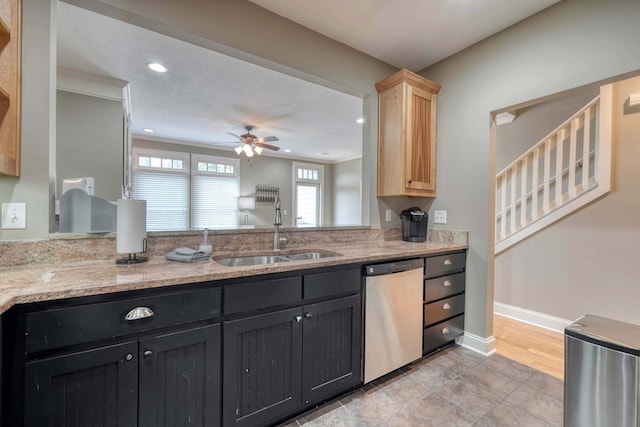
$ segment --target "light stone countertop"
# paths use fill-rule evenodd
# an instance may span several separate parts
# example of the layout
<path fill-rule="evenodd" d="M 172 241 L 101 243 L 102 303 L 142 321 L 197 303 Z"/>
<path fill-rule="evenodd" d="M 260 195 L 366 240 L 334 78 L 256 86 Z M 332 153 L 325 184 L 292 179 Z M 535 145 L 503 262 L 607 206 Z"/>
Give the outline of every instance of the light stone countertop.
<path fill-rule="evenodd" d="M 311 246 L 302 248 L 283 250 L 282 254 L 292 253 L 326 251 L 334 252 L 340 255 L 315 260 L 293 261 L 272 264 L 236 267 L 226 267 L 212 260 L 189 263 L 171 262 L 160 256 L 150 258 L 148 262 L 136 265 L 116 265 L 115 260 L 103 261 L 89 261 L 9 267 L 0 267 L 0 314 L 17 304 L 37 302 L 126 291 L 267 274 L 354 263 L 363 263 L 398 258 L 426 255 L 449 251 L 468 249 L 466 245 L 435 243 L 412 243 L 401 241 L 379 241 L 360 244 L 324 244 L 320 247 Z M 243 253 L 213 253 L 214 258 L 257 255 L 264 253 L 241 252 Z"/>

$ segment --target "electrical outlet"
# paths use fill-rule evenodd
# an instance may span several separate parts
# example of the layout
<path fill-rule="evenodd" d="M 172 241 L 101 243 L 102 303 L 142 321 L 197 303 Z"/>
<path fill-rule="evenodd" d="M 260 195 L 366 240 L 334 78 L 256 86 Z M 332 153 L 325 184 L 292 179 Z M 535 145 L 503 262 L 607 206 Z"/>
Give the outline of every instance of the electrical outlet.
<path fill-rule="evenodd" d="M 2 229 L 26 229 L 26 203 L 2 203 Z"/>
<path fill-rule="evenodd" d="M 385 220 L 386 222 L 390 222 L 391 221 L 391 217 L 392 211 L 389 209 L 388 208 L 385 212 Z"/>
<path fill-rule="evenodd" d="M 434 213 L 434 224 L 446 224 L 447 222 L 447 211 L 445 210 L 435 210 Z"/>

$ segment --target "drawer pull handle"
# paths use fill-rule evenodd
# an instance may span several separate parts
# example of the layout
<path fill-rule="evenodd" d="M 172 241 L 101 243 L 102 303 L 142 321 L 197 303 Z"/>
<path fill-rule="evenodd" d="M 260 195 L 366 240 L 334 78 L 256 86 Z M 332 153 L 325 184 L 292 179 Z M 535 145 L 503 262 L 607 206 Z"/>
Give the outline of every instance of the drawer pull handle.
<path fill-rule="evenodd" d="M 132 321 L 147 318 L 153 317 L 155 313 L 151 308 L 145 307 L 137 307 L 130 310 L 124 318 L 128 321 Z"/>
<path fill-rule="evenodd" d="M 443 264 L 446 266 L 448 266 L 452 265 L 452 261 L 449 259 L 445 259 Z"/>
<path fill-rule="evenodd" d="M 311 318 L 312 316 L 312 314 L 310 313 L 306 313 L 305 316 L 307 318 Z"/>
<path fill-rule="evenodd" d="M 295 321 L 299 323 L 300 322 L 302 321 L 303 317 L 299 315 L 295 316 Z"/>
<path fill-rule="evenodd" d="M 442 308 L 445 310 L 447 310 L 451 309 L 451 305 L 447 303 L 445 303 Z"/>
<path fill-rule="evenodd" d="M 445 287 L 449 287 L 453 285 L 452 284 L 449 280 L 445 280 L 443 283 L 444 288 Z"/>
<path fill-rule="evenodd" d="M 451 331 L 449 329 L 445 327 L 446 328 L 443 328 L 441 332 L 443 333 L 441 334 L 447 334 Z"/>

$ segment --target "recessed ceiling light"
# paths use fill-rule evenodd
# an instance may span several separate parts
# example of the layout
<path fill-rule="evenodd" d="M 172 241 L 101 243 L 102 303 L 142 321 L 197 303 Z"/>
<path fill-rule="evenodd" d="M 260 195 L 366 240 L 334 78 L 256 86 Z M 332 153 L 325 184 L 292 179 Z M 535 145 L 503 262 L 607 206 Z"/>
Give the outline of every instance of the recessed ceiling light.
<path fill-rule="evenodd" d="M 364 118 L 359 118 L 355 121 L 359 124 L 365 123 L 364 122 Z"/>
<path fill-rule="evenodd" d="M 148 63 L 147 66 L 152 70 L 158 72 L 163 73 L 167 71 L 167 68 L 164 66 L 162 64 L 153 62 L 154 63 Z"/>
<path fill-rule="evenodd" d="M 285 149 L 284 150 L 285 153 L 290 153 L 291 151 L 292 150 L 287 148 Z"/>
<path fill-rule="evenodd" d="M 144 128 L 143 131 L 149 133 L 153 133 L 155 132 L 154 129 L 148 128 Z"/>

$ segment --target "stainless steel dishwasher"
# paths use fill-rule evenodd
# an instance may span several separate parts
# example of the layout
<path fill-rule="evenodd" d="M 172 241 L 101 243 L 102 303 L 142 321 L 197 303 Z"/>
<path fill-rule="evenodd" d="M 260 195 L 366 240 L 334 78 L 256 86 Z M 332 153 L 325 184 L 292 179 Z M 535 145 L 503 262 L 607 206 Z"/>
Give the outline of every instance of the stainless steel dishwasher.
<path fill-rule="evenodd" d="M 367 266 L 365 270 L 365 339 L 364 362 L 364 384 L 369 382 L 422 357 L 423 309 L 423 259 L 413 259 Z"/>

